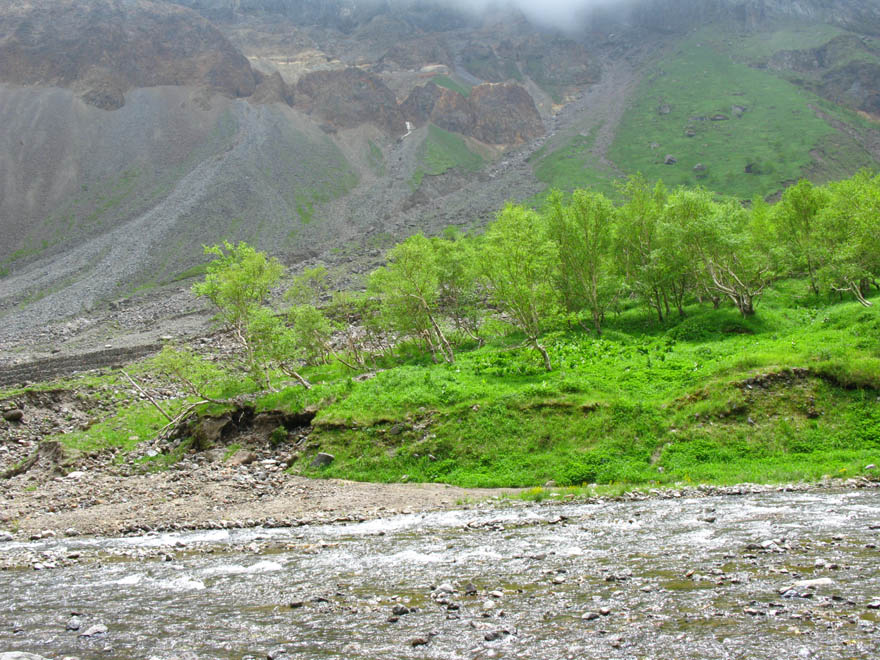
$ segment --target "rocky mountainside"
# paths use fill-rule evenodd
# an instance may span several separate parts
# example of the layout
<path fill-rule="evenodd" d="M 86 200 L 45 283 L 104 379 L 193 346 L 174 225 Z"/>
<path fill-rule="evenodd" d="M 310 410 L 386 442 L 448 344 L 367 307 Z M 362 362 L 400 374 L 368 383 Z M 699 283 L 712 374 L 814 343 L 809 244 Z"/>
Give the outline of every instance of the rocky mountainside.
<path fill-rule="evenodd" d="M 249 241 L 293 264 L 327 262 L 343 283 L 357 284 L 357 274 L 376 265 L 392 240 L 416 231 L 437 232 L 449 225 L 477 226 L 509 199 L 536 200 L 548 186 L 604 185 L 636 169 L 675 182 L 699 182 L 729 194 L 773 194 L 801 173 L 823 180 L 880 160 L 880 131 L 873 122 L 880 106 L 880 9 L 872 0 L 640 0 L 583 4 L 582 10 L 552 21 L 503 3 L 468 4 L 428 0 L 5 0 L 0 9 L 0 345 L 11 348 L 57 319 L 96 318 L 111 305 L 128 309 L 155 296 L 164 301 L 201 270 L 201 245 L 227 239 Z M 713 126 L 720 144 L 741 144 L 743 136 L 761 135 L 768 117 L 802 138 L 796 152 L 785 137 L 772 152 L 745 153 L 739 169 L 720 174 L 720 163 L 736 159 L 712 152 L 712 136 L 694 119 L 729 112 L 739 107 L 733 121 Z M 756 80 L 786 87 L 787 105 L 753 112 L 762 102 Z M 709 45 L 719 57 L 692 71 L 674 73 L 673 62 Z M 678 76 L 718 83 L 686 101 L 674 87 Z M 663 157 L 674 152 L 678 163 L 699 162 L 703 169 L 663 166 Z M 47 331 L 42 348 L 49 350 L 57 335 Z"/>
<path fill-rule="evenodd" d="M 0 80 L 7 83 L 74 88 L 85 102 L 106 109 L 117 109 L 124 105 L 124 93 L 132 89 L 168 85 L 203 85 L 233 98 L 252 95 L 261 77 L 255 74 L 246 59 L 211 23 L 194 12 L 174 4 L 145 0 L 133 3 L 122 0 L 54 0 L 50 2 L 35 0 L 13 0 L 0 11 Z"/>

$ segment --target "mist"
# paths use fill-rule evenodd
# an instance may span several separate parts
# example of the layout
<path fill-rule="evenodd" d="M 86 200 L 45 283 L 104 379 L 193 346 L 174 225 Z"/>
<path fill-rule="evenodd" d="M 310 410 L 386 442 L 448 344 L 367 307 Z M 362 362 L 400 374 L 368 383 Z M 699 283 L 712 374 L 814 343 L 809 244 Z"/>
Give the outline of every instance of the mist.
<path fill-rule="evenodd" d="M 438 0 L 441 4 L 445 3 L 464 11 L 479 13 L 492 8 L 514 7 L 520 11 L 532 22 L 546 26 L 567 30 L 574 29 L 588 19 L 596 10 L 628 9 L 640 0 Z"/>

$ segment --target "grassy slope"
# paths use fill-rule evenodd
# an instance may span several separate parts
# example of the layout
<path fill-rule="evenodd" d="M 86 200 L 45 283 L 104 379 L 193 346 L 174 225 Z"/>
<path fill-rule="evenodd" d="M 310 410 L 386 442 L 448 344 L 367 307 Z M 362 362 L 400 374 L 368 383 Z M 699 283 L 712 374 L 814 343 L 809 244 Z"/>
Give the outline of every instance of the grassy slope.
<path fill-rule="evenodd" d="M 471 87 L 458 81 L 457 80 L 445 75 L 438 75 L 431 79 L 436 85 L 447 88 L 460 94 L 466 98 L 470 96 L 471 92 Z"/>
<path fill-rule="evenodd" d="M 364 384 L 339 379 L 340 372 L 325 371 L 326 383 L 309 394 L 294 389 L 265 399 L 264 405 L 296 408 L 323 399 L 325 404 L 316 421 L 310 451 L 305 452 L 297 468 L 309 474 L 379 481 L 440 481 L 469 486 L 530 486 L 553 480 L 560 484 L 629 482 L 636 483 L 773 481 L 819 478 L 826 474 L 852 474 L 880 458 L 880 315 L 850 302 L 826 307 L 800 296 L 802 283 L 791 283 L 767 298 L 756 319 L 743 320 L 733 311 L 692 308 L 688 320 L 664 328 L 654 324 L 638 310 L 629 310 L 613 321 L 602 340 L 577 332 L 547 338 L 557 369 L 549 374 L 542 370 L 536 354 L 514 349 L 516 337 L 459 355 L 456 365 L 408 364 L 382 372 Z M 333 452 L 337 461 L 319 473 L 307 468 L 314 450 Z M 763 384 L 744 384 L 755 375 L 782 374 Z M 791 375 L 790 368 L 808 367 L 811 375 Z"/>
<path fill-rule="evenodd" d="M 578 135 L 554 151 L 547 150 L 546 145 L 529 157 L 529 161 L 532 165 L 537 179 L 551 187 L 569 191 L 579 188 L 590 188 L 611 196 L 616 195 L 614 186 L 615 174 L 599 163 L 592 151 L 600 126 L 595 126 L 588 135 Z M 542 196 L 534 201 L 539 204 Z"/>
<path fill-rule="evenodd" d="M 624 116 L 608 157 L 625 173 L 643 172 L 650 179 L 662 178 L 668 185 L 701 185 L 715 191 L 747 199 L 757 194 L 769 196 L 803 175 L 821 181 L 845 177 L 861 168 L 877 165 L 857 140 L 833 129 L 810 108 L 815 106 L 860 130 L 868 127 L 863 119 L 818 97 L 773 72 L 750 67 L 780 50 L 821 46 L 842 31 L 829 26 L 799 27 L 741 37 L 709 28 L 685 38 L 672 54 L 656 63 L 648 72 Z M 594 166 L 586 138 L 576 137 L 552 153 L 532 160 L 537 178 L 550 186 L 568 189 L 586 186 L 609 187 L 603 179 L 609 174 Z M 726 121 L 708 121 L 704 119 L 720 114 L 730 118 Z M 733 105 L 747 108 L 741 117 L 734 115 Z M 663 164 L 667 154 L 679 160 L 675 165 Z M 706 168 L 701 173 L 692 169 L 700 163 Z M 688 128 L 696 135 L 687 137 Z"/>
<path fill-rule="evenodd" d="M 483 158 L 469 149 L 463 138 L 454 133 L 446 131 L 430 123 L 428 127 L 428 135 L 419 150 L 419 166 L 413 176 L 412 181 L 414 187 L 418 189 L 425 175 L 433 176 L 442 174 L 451 169 L 455 168 L 471 172 L 478 171 L 484 164 Z"/>
<path fill-rule="evenodd" d="M 417 356 L 390 363 L 371 380 L 356 383 L 341 365 L 306 370 L 315 387 L 311 392 L 295 386 L 261 398 L 259 407 L 297 411 L 314 404 L 321 407 L 308 443 L 294 469 L 306 474 L 376 481 L 436 481 L 468 486 L 535 486 L 551 480 L 563 485 L 597 482 L 630 484 L 770 482 L 856 474 L 868 463 L 880 463 L 880 313 L 851 302 L 834 303 L 805 296 L 803 282 L 785 282 L 766 295 L 755 318 L 744 320 L 732 310 L 692 306 L 686 319 L 661 326 L 639 309 L 630 309 L 611 319 L 601 340 L 576 330 L 545 337 L 556 370 L 545 373 L 535 353 L 518 347 L 519 337 L 499 338 L 482 349 L 461 350 L 455 365 L 434 365 Z M 122 404 L 116 415 L 88 429 L 59 437 L 66 446 L 85 452 L 112 446 L 127 451 L 159 429 L 165 422 L 148 403 Z M 328 451 L 337 457 L 331 467 L 316 471 L 307 466 L 316 451 Z M 93 391 L 105 391 L 110 378 L 118 388 L 122 379 L 113 374 L 82 386 Z M 153 460 L 157 468 L 175 459 L 174 455 Z"/>

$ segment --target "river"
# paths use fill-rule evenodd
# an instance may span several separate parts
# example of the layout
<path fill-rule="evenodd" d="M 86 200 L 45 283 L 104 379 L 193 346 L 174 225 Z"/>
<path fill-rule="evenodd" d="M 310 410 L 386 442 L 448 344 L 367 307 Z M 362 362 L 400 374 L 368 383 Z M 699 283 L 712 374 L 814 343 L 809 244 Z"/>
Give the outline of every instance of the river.
<path fill-rule="evenodd" d="M 275 529 L 225 530 L 119 538 L 81 538 L 0 544 L 0 552 L 28 553 L 46 563 L 0 572 L 0 651 L 26 651 L 52 657 L 120 659 L 367 658 L 371 659 L 578 658 L 880 658 L 880 493 L 876 489 L 833 492 L 777 492 L 740 496 L 503 505 L 387 518 L 368 522 Z M 107 632 L 83 636 L 100 624 Z"/>

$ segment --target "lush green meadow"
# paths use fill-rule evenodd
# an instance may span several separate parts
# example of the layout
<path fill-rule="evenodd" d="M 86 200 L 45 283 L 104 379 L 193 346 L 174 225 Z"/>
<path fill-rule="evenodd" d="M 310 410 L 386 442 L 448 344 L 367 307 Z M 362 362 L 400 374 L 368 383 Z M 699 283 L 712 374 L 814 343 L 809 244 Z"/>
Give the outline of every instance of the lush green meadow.
<path fill-rule="evenodd" d="M 851 302 L 831 304 L 806 297 L 803 282 L 791 280 L 763 303 L 756 318 L 744 319 L 732 310 L 690 309 L 688 318 L 662 325 L 637 309 L 626 310 L 610 321 L 601 340 L 578 331 L 558 332 L 546 344 L 558 367 L 547 373 L 536 353 L 516 347 L 522 338 L 511 336 L 479 349 L 460 353 L 455 365 L 414 360 L 383 371 L 367 382 L 352 382 L 335 368 L 320 376 L 326 382 L 307 393 L 299 388 L 266 398 L 264 405 L 298 407 L 322 401 L 311 440 L 315 448 L 337 456 L 330 468 L 308 469 L 312 455 L 306 452 L 295 468 L 307 474 L 376 481 L 438 481 L 467 486 L 535 486 L 551 480 L 562 486 L 587 483 L 772 482 L 857 474 L 869 463 L 880 461 L 880 315 Z M 778 305 L 794 300 L 800 303 L 792 309 Z"/>
<path fill-rule="evenodd" d="M 782 51 L 818 48 L 844 33 L 839 28 L 818 25 L 804 26 L 793 25 L 770 31 L 744 35 L 709 27 L 688 36 L 647 71 L 626 110 L 606 157 L 624 174 L 640 172 L 650 179 L 662 178 L 669 185 L 701 185 L 718 193 L 745 199 L 773 195 L 804 175 L 820 183 L 845 177 L 862 168 L 876 166 L 875 160 L 865 150 L 857 136 L 872 126 L 863 118 L 810 92 L 822 81 L 768 68 L 767 59 Z M 590 137 L 575 136 L 548 154 L 539 152 L 531 160 L 537 178 L 550 186 L 566 190 L 587 186 L 609 194 L 616 173 L 598 163 Z M 820 112 L 852 128 L 846 131 L 834 127 Z M 667 155 L 677 161 L 667 165 Z M 866 56 L 860 51 L 852 57 Z"/>

